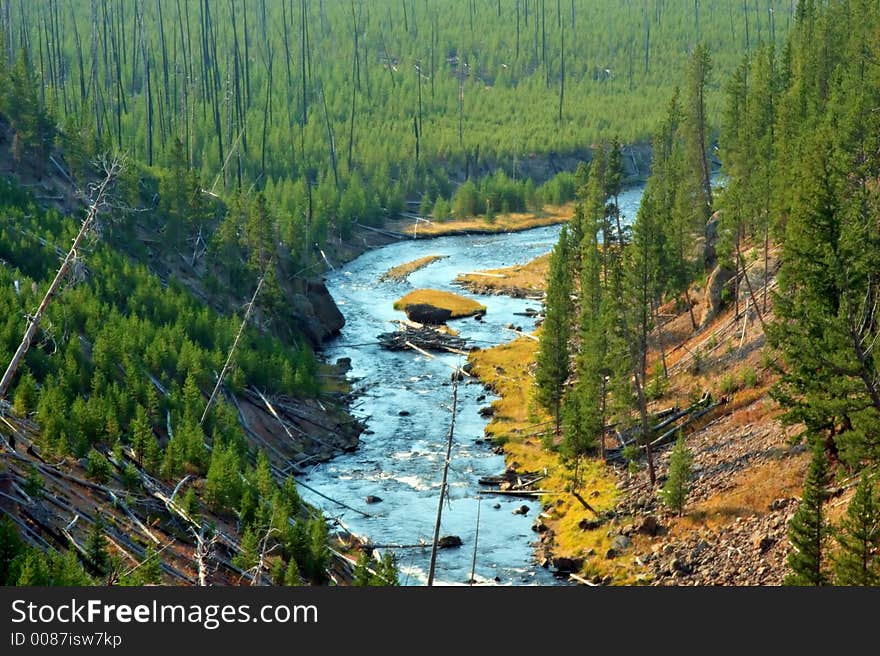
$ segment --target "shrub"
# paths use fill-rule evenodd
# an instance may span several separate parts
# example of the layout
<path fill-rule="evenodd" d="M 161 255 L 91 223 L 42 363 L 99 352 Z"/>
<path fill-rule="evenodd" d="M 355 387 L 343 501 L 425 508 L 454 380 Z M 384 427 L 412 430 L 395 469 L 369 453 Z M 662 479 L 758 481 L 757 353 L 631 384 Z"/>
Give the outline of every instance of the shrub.
<path fill-rule="evenodd" d="M 87 476 L 96 482 L 103 483 L 109 479 L 111 471 L 111 466 L 105 457 L 93 449 L 89 454 L 87 465 Z"/>
<path fill-rule="evenodd" d="M 741 376 L 742 386 L 746 388 L 756 388 L 758 381 L 758 377 L 756 372 L 753 367 L 748 367 L 742 371 Z"/>
<path fill-rule="evenodd" d="M 722 376 L 719 386 L 721 394 L 729 395 L 736 391 L 738 387 L 735 379 L 733 375 L 729 373 Z"/>
<path fill-rule="evenodd" d="M 667 479 L 660 492 L 663 502 L 680 516 L 683 512 L 689 488 L 689 482 L 692 464 L 692 456 L 685 444 L 684 436 L 680 434 L 670 456 L 668 474 Z"/>

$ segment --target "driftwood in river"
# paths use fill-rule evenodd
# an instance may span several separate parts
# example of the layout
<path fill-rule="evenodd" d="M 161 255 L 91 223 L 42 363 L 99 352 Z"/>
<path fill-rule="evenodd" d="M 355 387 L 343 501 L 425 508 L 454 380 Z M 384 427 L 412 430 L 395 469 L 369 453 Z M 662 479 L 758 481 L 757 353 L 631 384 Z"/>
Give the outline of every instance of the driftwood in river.
<path fill-rule="evenodd" d="M 419 326 L 408 324 L 400 324 L 400 328 L 396 331 L 379 334 L 377 338 L 381 346 L 390 350 L 403 350 L 410 349 L 413 345 L 427 351 L 445 351 L 465 355 L 468 349 L 466 340 L 456 336 L 448 334 L 427 326 Z"/>

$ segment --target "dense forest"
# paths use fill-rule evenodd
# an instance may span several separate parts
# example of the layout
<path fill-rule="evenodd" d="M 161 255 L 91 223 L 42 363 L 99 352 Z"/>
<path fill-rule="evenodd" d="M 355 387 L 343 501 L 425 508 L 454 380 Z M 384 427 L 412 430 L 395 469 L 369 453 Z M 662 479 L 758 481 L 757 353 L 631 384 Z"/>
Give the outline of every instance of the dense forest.
<path fill-rule="evenodd" d="M 766 259 L 770 241 L 783 248 L 777 288 L 768 294 L 766 263 L 763 287 L 746 291 L 775 356 L 772 360 L 779 377 L 772 394 L 783 410 L 782 423 L 799 427 L 795 439 L 806 441 L 813 455 L 802 498 L 788 530 L 792 545 L 787 582 L 795 585 L 876 584 L 880 572 L 877 488 L 873 478 L 878 466 L 877 426 L 880 419 L 877 315 L 880 191 L 880 49 L 880 7 L 872 1 L 799 2 L 790 36 L 781 49 L 766 44 L 748 53 L 724 83 L 726 101 L 716 115 L 725 182 L 716 189 L 710 183 L 707 162 L 709 111 L 702 94 L 712 65 L 709 51 L 701 46 L 693 50 L 681 91 L 671 94 L 653 140 L 654 166 L 634 225 L 621 227 L 616 199 L 620 177 L 619 147 L 611 143 L 597 153 L 579 190 L 575 220 L 562 234 L 551 258 L 546 317 L 538 354 L 536 399 L 555 417 L 560 449 L 576 470 L 582 456 L 599 453 L 602 428 L 610 422 L 631 426 L 638 439 L 627 454 L 633 463 L 645 461 L 652 486 L 655 478 L 648 404 L 667 379 L 665 353 L 653 353 L 655 366 L 648 369 L 648 335 L 658 327 L 657 307 L 672 300 L 689 309 L 688 288 L 711 272 L 739 279 L 746 266 L 740 247 L 747 242 Z M 832 479 L 862 478 L 845 516 L 832 527 L 826 502 Z M 681 441 L 670 461 L 664 496 L 680 512 L 686 488 L 687 457 Z M 709 225 L 718 230 L 717 253 L 704 248 Z M 727 304 L 740 297 L 727 293 Z M 567 351 L 572 337 L 578 348 Z"/>
<path fill-rule="evenodd" d="M 637 436 L 625 457 L 655 480 L 648 410 L 667 380 L 665 353 L 649 358 L 649 335 L 658 331 L 660 307 L 670 302 L 692 314 L 691 285 L 712 275 L 741 280 L 744 244 L 759 245 L 765 262 L 762 288 L 728 291 L 722 302 L 737 303 L 746 294 L 777 357 L 774 396 L 814 455 L 799 511 L 791 525 L 791 583 L 804 584 L 877 582 L 878 502 L 871 475 L 877 469 L 880 392 L 876 345 L 880 186 L 880 10 L 872 0 L 723 2 L 490 0 L 389 2 L 122 0 L 0 1 L 0 141 L 5 169 L 18 172 L 0 181 L 0 308 L 0 362 L 9 363 L 41 298 L 53 300 L 7 394 L 4 413 L 38 427 L 33 447 L 45 458 L 75 463 L 93 485 L 119 484 L 136 498 L 152 480 L 171 489 L 191 480 L 172 507 L 182 520 L 208 515 L 229 521 L 238 537 L 229 568 L 290 584 L 327 583 L 330 555 L 326 522 L 300 499 L 294 477 L 252 440 L 231 400 L 247 388 L 306 402 L 323 394 L 318 360 L 286 307 L 294 280 L 324 263 L 324 245 L 349 239 L 356 224 L 379 226 L 411 205 L 439 220 L 575 202 L 574 217 L 553 251 L 537 360 L 535 400 L 554 418 L 555 446 L 576 472 L 586 456 L 603 455 L 605 426 L 611 421 Z M 147 545 L 137 575 L 118 577 L 101 522 L 95 520 L 84 548 L 44 557 L 9 519 L 0 521 L 1 584 L 162 581 L 161 558 Z M 128 153 L 99 216 L 58 293 L 46 294 L 83 218 L 112 151 Z M 617 199 L 624 184 L 624 145 L 651 141 L 652 168 L 641 207 L 632 225 L 623 223 Z M 864 477 L 845 518 L 832 527 L 825 513 L 826 485 L 834 474 Z M 28 189 L 25 180 L 62 175 L 80 195 L 63 208 Z M 682 440 L 663 497 L 680 512 L 687 480 L 687 452 Z M 358 584 L 395 584 L 394 562 L 373 563 L 363 556 L 353 578 Z M 783 248 L 777 289 L 769 290 L 766 261 L 772 244 Z M 45 471 L 34 468 L 21 489 L 39 499 Z M 234 363 L 215 404 L 207 401 L 236 344 Z M 574 171 L 558 164 L 563 157 L 586 161 Z M 717 234 L 717 249 L 705 249 L 709 225 Z M 249 297 L 259 320 L 240 316 Z M 714 187 L 710 171 L 722 164 L 722 183 Z"/>
<path fill-rule="evenodd" d="M 668 91 L 676 84 L 690 50 L 700 41 L 711 43 L 718 73 L 733 71 L 741 52 L 782 40 L 792 18 L 793 0 L 675 3 L 662 0 L 603 2 L 529 0 L 446 2 L 329 2 L 313 0 L 203 2 L 188 0 L 126 3 L 103 0 L 34 3 L 5 0 L 0 8 L 8 58 L 23 50 L 31 73 L 40 80 L 39 98 L 86 153 L 120 148 L 148 166 L 174 167 L 181 160 L 195 169 L 204 187 L 216 193 L 264 188 L 270 204 L 284 214 L 282 232 L 297 257 L 309 257 L 313 240 L 321 243 L 329 233 L 346 237 L 353 221 L 374 225 L 414 200 L 441 217 L 452 211 L 482 213 L 569 200 L 572 190 L 553 188 L 542 197 L 523 187 L 505 204 L 497 190 L 452 202 L 457 183 L 499 168 L 507 179 L 492 188 L 531 178 L 536 186 L 560 171 L 556 157 L 574 153 L 584 160 L 595 141 L 616 134 L 627 144 L 647 140 Z M 709 107 L 719 106 L 721 91 L 713 84 L 706 89 Z"/>

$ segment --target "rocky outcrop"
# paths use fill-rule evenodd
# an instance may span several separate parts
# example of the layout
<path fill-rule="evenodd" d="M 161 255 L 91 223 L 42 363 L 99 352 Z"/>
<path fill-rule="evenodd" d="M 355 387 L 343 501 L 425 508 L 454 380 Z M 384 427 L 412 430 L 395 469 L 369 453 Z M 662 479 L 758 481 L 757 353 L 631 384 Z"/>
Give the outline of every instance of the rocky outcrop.
<path fill-rule="evenodd" d="M 297 325 L 313 346 L 319 346 L 325 341 L 338 334 L 346 321 L 323 281 L 319 280 L 308 280 L 301 283 L 295 293 L 290 297 L 289 306 Z"/>
<path fill-rule="evenodd" d="M 718 264 L 712 271 L 707 282 L 702 314 L 699 322 L 700 328 L 704 327 L 719 313 L 723 306 L 722 294 L 725 284 L 733 277 L 733 272 Z"/>

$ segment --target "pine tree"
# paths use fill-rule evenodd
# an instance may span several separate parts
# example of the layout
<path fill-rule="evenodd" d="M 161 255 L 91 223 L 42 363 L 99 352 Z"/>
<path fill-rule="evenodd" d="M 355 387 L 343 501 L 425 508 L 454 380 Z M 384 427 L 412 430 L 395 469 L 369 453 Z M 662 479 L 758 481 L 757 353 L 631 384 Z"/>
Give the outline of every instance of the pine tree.
<path fill-rule="evenodd" d="M 880 501 L 877 496 L 870 478 L 864 472 L 854 494 L 847 508 L 846 514 L 835 533 L 839 548 L 834 557 L 834 582 L 839 585 L 850 585 L 873 586 L 880 584 Z"/>
<path fill-rule="evenodd" d="M 301 586 L 303 583 L 296 560 L 294 558 L 290 558 L 285 572 L 283 581 L 285 586 Z"/>
<path fill-rule="evenodd" d="M 684 436 L 680 434 L 670 455 L 667 478 L 661 491 L 661 496 L 665 504 L 680 516 L 682 516 L 689 490 L 689 482 L 692 465 L 692 455 L 686 445 Z"/>
<path fill-rule="evenodd" d="M 41 158 L 52 143 L 54 136 L 54 129 L 39 100 L 37 82 L 34 78 L 26 50 L 21 49 L 10 74 L 10 80 L 5 109 L 14 130 L 13 145 L 13 158 L 17 161 L 27 152 Z"/>
<path fill-rule="evenodd" d="M 50 585 L 57 586 L 83 586 L 94 585 L 95 581 L 85 572 L 74 550 L 70 549 L 62 554 L 55 552 L 49 554 Z"/>
<path fill-rule="evenodd" d="M 599 189 L 603 187 L 604 157 L 601 148 L 592 161 L 589 178 L 579 191 L 581 198 L 576 205 L 572 226 L 572 235 L 582 235 L 576 245 L 578 255 L 580 299 L 577 325 L 580 344 L 575 359 L 576 381 L 565 397 L 564 413 L 563 454 L 574 463 L 574 487 L 579 487 L 580 460 L 601 441 L 604 422 L 609 329 L 607 319 L 603 271 L 603 258 L 597 239 L 598 226 L 604 225 L 605 215 L 603 194 Z"/>
<path fill-rule="evenodd" d="M 226 511 L 238 507 L 242 497 L 242 484 L 239 476 L 240 462 L 238 455 L 233 448 L 225 448 L 220 444 L 215 444 L 206 478 L 204 497 L 205 502 L 216 511 Z"/>
<path fill-rule="evenodd" d="M 426 191 L 422 196 L 419 208 L 419 215 L 426 218 L 430 215 L 433 207 L 430 196 Z"/>
<path fill-rule="evenodd" d="M 391 552 L 386 552 L 382 557 L 376 569 L 376 575 L 374 578 L 374 585 L 381 586 L 399 586 L 399 580 L 398 573 L 394 556 Z"/>
<path fill-rule="evenodd" d="M 21 416 L 25 416 L 36 408 L 38 397 L 38 393 L 35 380 L 29 370 L 22 374 L 22 375 L 15 392 L 13 404 L 16 413 Z"/>
<path fill-rule="evenodd" d="M 368 550 L 362 550 L 358 558 L 353 574 L 353 578 L 352 585 L 356 587 L 366 587 L 371 584 L 372 576 L 369 567 L 372 561 L 367 551 Z"/>
<path fill-rule="evenodd" d="M 535 398 L 539 405 L 551 413 L 555 423 L 555 434 L 560 436 L 562 416 L 562 406 L 565 384 L 570 372 L 568 341 L 570 337 L 573 311 L 572 292 L 571 255 L 567 228 L 563 227 L 558 241 L 551 254 L 545 304 L 545 318 L 541 331 L 536 359 L 535 384 Z"/>
<path fill-rule="evenodd" d="M 103 521 L 99 518 L 94 523 L 88 537 L 85 547 L 88 560 L 97 572 L 103 575 L 108 573 L 110 565 L 110 557 L 107 548 L 108 544 L 105 532 Z"/>
<path fill-rule="evenodd" d="M 432 214 L 435 221 L 445 221 L 449 219 L 451 210 L 448 202 L 442 196 L 438 196 L 433 208 Z"/>
<path fill-rule="evenodd" d="M 787 563 L 790 570 L 784 581 L 786 585 L 805 586 L 820 586 L 828 583 L 828 576 L 826 570 L 826 545 L 828 530 L 823 505 L 827 495 L 825 488 L 828 481 L 828 463 L 821 441 L 816 440 L 800 504 L 789 525 L 788 533 L 793 549 L 789 555 Z"/>
<path fill-rule="evenodd" d="M 240 545 L 240 551 L 233 557 L 232 562 L 235 566 L 245 571 L 251 570 L 259 563 L 260 553 L 260 538 L 259 534 L 255 528 L 251 527 L 246 529 L 242 535 Z"/>
<path fill-rule="evenodd" d="M 24 545 L 21 540 L 11 520 L 4 515 L 0 519 L 0 585 L 12 585 L 16 582 L 12 580 L 13 569 L 12 565 L 14 561 L 24 549 Z"/>
<path fill-rule="evenodd" d="M 45 555 L 36 549 L 29 549 L 19 557 L 20 562 L 15 563 L 18 574 L 18 578 L 14 585 L 19 587 L 32 586 L 47 586 L 51 584 L 51 575 L 48 568 Z"/>
<path fill-rule="evenodd" d="M 685 152 L 686 175 L 684 180 L 688 203 L 686 210 L 689 224 L 695 229 L 702 230 L 711 215 L 713 203 L 708 153 L 709 141 L 709 131 L 706 113 L 706 90 L 710 80 L 712 65 L 709 50 L 704 44 L 698 44 L 691 54 L 688 66 L 683 129 Z"/>
<path fill-rule="evenodd" d="M 162 569 L 162 558 L 153 545 L 149 545 L 146 549 L 142 563 L 136 571 L 137 575 L 137 585 L 155 585 L 161 583 Z"/>
<path fill-rule="evenodd" d="M 317 517 L 309 521 L 308 526 L 309 537 L 310 569 L 308 573 L 310 579 L 314 584 L 319 585 L 327 582 L 328 578 L 327 570 L 330 560 L 330 553 L 328 547 L 328 527 L 323 517 Z"/>
<path fill-rule="evenodd" d="M 852 187 L 862 175 L 845 176 L 840 164 L 846 150 L 834 147 L 839 135 L 828 128 L 820 128 L 810 134 L 800 164 L 801 173 L 786 227 L 785 254 L 778 278 L 780 290 L 775 302 L 774 322 L 768 325 L 768 342 L 782 352 L 785 367 L 779 383 L 773 390 L 774 397 L 786 410 L 782 420 L 792 424 L 803 423 L 809 433 L 826 436 L 843 461 L 852 466 L 880 458 L 880 382 L 876 357 L 864 346 L 873 343 L 880 334 L 880 324 L 872 319 L 878 290 L 876 271 L 880 270 L 880 236 L 873 227 L 867 190 Z"/>

